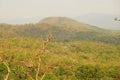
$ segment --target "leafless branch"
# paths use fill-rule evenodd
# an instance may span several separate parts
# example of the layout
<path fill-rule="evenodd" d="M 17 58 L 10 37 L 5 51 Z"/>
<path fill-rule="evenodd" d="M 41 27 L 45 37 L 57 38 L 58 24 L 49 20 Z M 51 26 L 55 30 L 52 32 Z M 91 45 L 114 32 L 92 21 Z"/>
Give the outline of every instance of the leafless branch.
<path fill-rule="evenodd" d="M 3 63 L 7 68 L 8 73 L 7 74 L 4 79 L 4 80 L 8 80 L 8 79 L 10 72 L 11 72 L 7 62 L 3 62 Z"/>

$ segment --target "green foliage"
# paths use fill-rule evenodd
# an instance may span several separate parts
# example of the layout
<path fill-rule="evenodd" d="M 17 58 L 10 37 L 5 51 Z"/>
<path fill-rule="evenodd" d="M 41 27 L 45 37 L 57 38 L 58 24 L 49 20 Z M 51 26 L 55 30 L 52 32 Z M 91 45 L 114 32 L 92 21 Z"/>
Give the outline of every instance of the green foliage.
<path fill-rule="evenodd" d="M 45 74 L 44 80 L 110 80 L 117 79 L 119 80 L 120 76 L 120 63 L 119 65 L 120 57 L 120 47 L 119 45 L 109 44 L 99 42 L 83 41 L 72 41 L 68 42 L 51 42 L 51 43 L 47 45 L 45 52 L 41 55 L 41 59 L 42 61 L 40 70 L 39 75 L 39 77 L 41 77 Z M 30 80 L 35 79 L 35 76 L 37 68 L 37 61 L 38 57 L 37 54 L 41 51 L 42 47 L 42 40 L 37 38 L 19 38 L 15 37 L 17 38 L 13 38 L 1 39 L 0 42 L 0 56 L 3 60 L 7 61 L 11 70 L 10 77 L 9 75 L 9 80 Z M 7 73 L 7 69 L 3 63 L 1 61 L 0 64 L 0 80 L 3 80 Z"/>
<path fill-rule="evenodd" d="M 27 79 L 27 72 L 25 68 L 21 66 L 18 66 L 14 68 L 12 72 L 13 72 L 13 75 L 11 76 L 14 76 L 14 79 L 19 80 L 20 79 L 25 80 L 23 79 Z"/>
<path fill-rule="evenodd" d="M 78 67 L 75 73 L 76 77 L 79 79 L 87 79 L 96 78 L 96 76 L 99 71 L 99 69 L 98 68 L 91 65 L 83 65 L 79 67 Z"/>
<path fill-rule="evenodd" d="M 1 62 L 0 65 L 0 78 L 1 80 L 4 79 L 4 76 L 7 72 L 6 66 L 4 66 Z"/>
<path fill-rule="evenodd" d="M 61 66 L 60 65 L 56 71 L 56 75 L 59 76 L 63 76 L 65 73 L 65 71 L 63 67 Z"/>
<path fill-rule="evenodd" d="M 50 73 L 46 74 L 46 75 L 44 79 L 45 80 L 55 80 L 56 78 L 56 76 L 54 74 Z"/>
<path fill-rule="evenodd" d="M 102 69 L 98 68 L 97 66 L 89 65 L 81 65 L 81 66 L 77 68 L 75 72 L 75 76 L 79 79 L 85 79 L 85 80 L 89 79 L 96 80 L 97 79 L 98 80 L 105 79 L 103 78 L 108 77 L 110 79 L 111 78 L 115 79 L 119 79 L 119 75 L 120 77 L 119 72 L 115 71 L 115 69 L 114 68 Z"/>

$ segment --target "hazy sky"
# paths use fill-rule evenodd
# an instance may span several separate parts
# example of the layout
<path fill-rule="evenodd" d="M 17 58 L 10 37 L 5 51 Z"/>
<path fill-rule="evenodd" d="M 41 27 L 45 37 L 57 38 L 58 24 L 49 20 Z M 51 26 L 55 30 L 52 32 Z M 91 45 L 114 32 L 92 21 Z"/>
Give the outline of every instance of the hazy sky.
<path fill-rule="evenodd" d="M 79 16 L 84 14 L 95 13 L 114 14 L 120 14 L 120 0 L 0 0 L 0 18 L 3 19 L 7 19 L 24 18 L 28 18 L 40 16 L 44 17 L 53 16 L 63 16 L 72 17 Z"/>

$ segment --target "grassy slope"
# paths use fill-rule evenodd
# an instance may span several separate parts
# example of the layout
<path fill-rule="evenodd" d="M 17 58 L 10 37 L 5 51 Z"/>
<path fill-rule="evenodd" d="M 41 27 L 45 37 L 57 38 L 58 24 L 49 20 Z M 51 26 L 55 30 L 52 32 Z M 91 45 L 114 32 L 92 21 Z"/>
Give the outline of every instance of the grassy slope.
<path fill-rule="evenodd" d="M 107 44 L 98 42 L 84 41 L 75 41 L 71 42 L 53 42 L 49 43 L 43 55 L 41 55 L 42 59 L 41 67 L 40 70 L 39 77 L 43 75 L 46 72 L 44 79 L 45 80 L 69 80 L 80 80 L 82 79 L 87 80 L 87 78 L 94 80 L 111 80 L 116 79 L 114 80 L 119 80 L 120 76 L 120 50 L 120 46 L 118 45 Z M 32 80 L 31 78 L 35 79 L 35 75 L 37 67 L 38 58 L 39 57 L 35 55 L 41 50 L 42 43 L 41 39 L 29 38 L 11 38 L 7 39 L 1 39 L 0 42 L 0 56 L 3 60 L 7 61 L 10 67 L 11 71 L 9 78 L 9 80 L 26 80 L 24 79 Z M 3 80 L 3 76 L 4 78 L 7 73 L 7 70 L 5 66 L 1 63 L 0 64 L 0 79 Z M 47 73 L 46 71 L 47 69 Z"/>

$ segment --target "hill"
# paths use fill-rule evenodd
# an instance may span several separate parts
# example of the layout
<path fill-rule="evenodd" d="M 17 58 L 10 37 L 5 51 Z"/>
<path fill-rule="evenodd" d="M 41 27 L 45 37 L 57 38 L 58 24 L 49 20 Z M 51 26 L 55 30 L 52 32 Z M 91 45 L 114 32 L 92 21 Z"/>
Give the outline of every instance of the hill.
<path fill-rule="evenodd" d="M 103 42 L 119 44 L 120 42 L 119 35 L 120 37 L 120 32 L 107 30 L 103 29 L 93 26 L 83 23 L 77 21 L 69 18 L 63 17 L 50 17 L 46 18 L 35 24 L 31 24 L 17 25 L 4 24 L 0 24 L 0 36 L 1 38 L 16 37 L 29 37 L 40 38 L 41 36 L 45 37 L 46 34 L 50 33 L 54 36 L 54 40 L 57 41 L 64 41 L 81 40 L 86 40 L 99 41 Z"/>
<path fill-rule="evenodd" d="M 94 27 L 94 28 L 91 26 L 87 24 L 79 22 L 70 18 L 64 17 L 49 17 L 47 18 L 46 18 L 40 21 L 39 23 L 43 23 L 51 25 L 63 27 L 64 28 L 68 28 L 70 30 L 83 31 L 89 31 L 97 29 Z"/>
<path fill-rule="evenodd" d="M 80 21 L 93 25 L 97 26 L 101 28 L 115 30 L 120 30 L 120 20 L 119 22 L 120 15 L 115 14 L 117 15 L 113 14 L 101 14 L 103 13 L 99 14 L 101 13 L 97 14 L 99 13 L 96 13 L 92 14 L 88 14 L 76 17 L 74 18 L 79 21 Z M 118 20 L 117 22 L 115 19 L 116 17 Z"/>
<path fill-rule="evenodd" d="M 120 32 L 118 31 L 113 31 L 101 29 L 84 23 L 79 22 L 69 18 L 63 17 L 49 17 L 35 24 L 14 25 L 6 24 L 0 24 L 0 80 L 54 80 L 119 80 L 120 78 Z M 53 41 L 47 39 L 51 37 L 50 35 L 46 40 L 46 36 L 50 34 L 54 35 L 53 36 Z M 111 43 L 109 44 L 106 43 Z"/>

